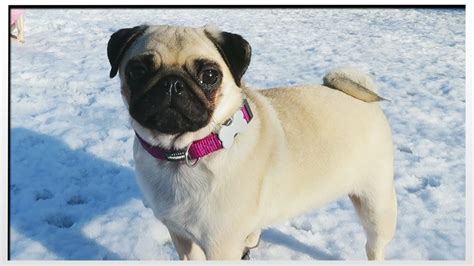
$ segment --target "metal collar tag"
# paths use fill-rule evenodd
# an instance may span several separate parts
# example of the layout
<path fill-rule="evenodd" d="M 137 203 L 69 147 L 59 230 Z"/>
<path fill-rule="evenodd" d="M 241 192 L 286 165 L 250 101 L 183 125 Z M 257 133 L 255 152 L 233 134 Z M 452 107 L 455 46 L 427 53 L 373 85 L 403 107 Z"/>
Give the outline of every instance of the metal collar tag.
<path fill-rule="evenodd" d="M 234 141 L 234 139 L 237 134 L 245 131 L 248 125 L 248 124 L 247 120 L 245 120 L 243 111 L 241 110 L 240 110 L 234 114 L 225 124 L 223 124 L 218 133 L 218 136 L 222 143 L 223 148 L 227 149 L 231 147 Z"/>

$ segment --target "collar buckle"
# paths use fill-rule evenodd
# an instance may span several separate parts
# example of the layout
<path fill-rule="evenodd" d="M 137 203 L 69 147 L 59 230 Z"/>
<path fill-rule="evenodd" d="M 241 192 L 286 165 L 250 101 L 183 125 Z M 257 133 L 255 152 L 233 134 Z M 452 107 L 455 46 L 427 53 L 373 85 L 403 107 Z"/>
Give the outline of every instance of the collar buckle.
<path fill-rule="evenodd" d="M 188 167 L 194 167 L 196 166 L 198 161 L 199 161 L 199 158 L 194 159 L 194 161 L 192 161 L 192 159 L 189 153 L 189 150 L 192 144 L 190 144 L 186 149 L 184 156 L 184 158 L 185 162 Z"/>

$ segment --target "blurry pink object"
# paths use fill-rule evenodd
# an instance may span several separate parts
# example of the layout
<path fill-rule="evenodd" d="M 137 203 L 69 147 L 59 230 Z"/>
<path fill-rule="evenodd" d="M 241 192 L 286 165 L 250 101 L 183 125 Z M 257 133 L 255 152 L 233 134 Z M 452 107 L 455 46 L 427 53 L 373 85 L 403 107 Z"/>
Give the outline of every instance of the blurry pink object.
<path fill-rule="evenodd" d="M 10 25 L 11 25 L 15 24 L 19 17 L 23 15 L 24 14 L 24 10 L 20 9 L 12 9 L 11 12 L 10 21 Z"/>

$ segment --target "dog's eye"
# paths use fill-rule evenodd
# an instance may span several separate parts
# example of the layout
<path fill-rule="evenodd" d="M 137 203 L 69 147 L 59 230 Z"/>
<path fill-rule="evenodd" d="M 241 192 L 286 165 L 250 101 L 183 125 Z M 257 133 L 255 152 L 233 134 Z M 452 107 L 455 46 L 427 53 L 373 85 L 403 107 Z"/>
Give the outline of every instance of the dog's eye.
<path fill-rule="evenodd" d="M 139 80 L 144 77 L 147 72 L 147 70 L 144 66 L 138 65 L 134 66 L 132 66 L 128 71 L 128 75 L 131 80 L 135 81 Z"/>
<path fill-rule="evenodd" d="M 219 73 L 217 70 L 211 69 L 206 69 L 202 71 L 201 70 L 200 79 L 200 83 L 207 86 L 211 86 L 216 84 L 218 82 L 219 78 Z"/>

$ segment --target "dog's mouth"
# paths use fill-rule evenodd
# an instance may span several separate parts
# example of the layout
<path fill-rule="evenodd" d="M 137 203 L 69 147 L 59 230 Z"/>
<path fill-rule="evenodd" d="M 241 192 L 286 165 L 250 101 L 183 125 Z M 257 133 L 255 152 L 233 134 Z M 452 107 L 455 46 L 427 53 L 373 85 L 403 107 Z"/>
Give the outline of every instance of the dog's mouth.
<path fill-rule="evenodd" d="M 210 117 L 207 111 L 203 110 L 199 112 L 195 112 L 187 110 L 182 110 L 173 107 L 169 107 L 159 112 L 153 113 L 148 116 L 144 117 L 141 115 L 133 115 L 132 110 L 131 113 L 132 117 L 143 126 L 146 128 L 157 131 L 161 133 L 170 134 L 177 134 L 199 130 L 207 125 Z"/>
<path fill-rule="evenodd" d="M 130 106 L 129 113 L 139 124 L 148 129 L 167 134 L 177 134 L 199 130 L 207 125 L 211 116 L 211 111 L 206 107 L 204 103 L 195 97 L 184 92 L 182 97 L 173 97 L 159 92 L 155 90 L 151 90 L 138 99 L 132 102 Z"/>

